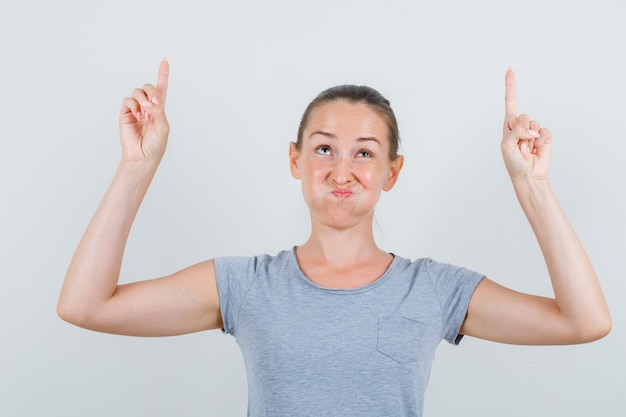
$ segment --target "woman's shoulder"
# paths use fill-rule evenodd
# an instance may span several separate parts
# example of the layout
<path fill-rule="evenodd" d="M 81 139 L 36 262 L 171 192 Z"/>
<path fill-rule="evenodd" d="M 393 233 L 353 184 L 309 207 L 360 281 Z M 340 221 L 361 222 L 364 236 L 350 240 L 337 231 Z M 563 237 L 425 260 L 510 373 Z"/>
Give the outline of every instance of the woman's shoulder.
<path fill-rule="evenodd" d="M 214 261 L 217 269 L 244 270 L 257 270 L 261 268 L 267 268 L 271 266 L 276 266 L 280 264 L 286 264 L 294 262 L 295 258 L 295 248 L 282 250 L 272 255 L 267 253 L 262 253 L 254 255 L 233 255 L 221 256 L 214 258 Z"/>
<path fill-rule="evenodd" d="M 396 259 L 397 270 L 416 276 L 422 276 L 427 278 L 434 282 L 443 280 L 450 281 L 455 281 L 460 279 L 475 278 L 477 276 L 483 277 L 483 274 L 455 264 L 434 259 L 429 257 L 425 257 L 413 259 L 394 255 Z"/>

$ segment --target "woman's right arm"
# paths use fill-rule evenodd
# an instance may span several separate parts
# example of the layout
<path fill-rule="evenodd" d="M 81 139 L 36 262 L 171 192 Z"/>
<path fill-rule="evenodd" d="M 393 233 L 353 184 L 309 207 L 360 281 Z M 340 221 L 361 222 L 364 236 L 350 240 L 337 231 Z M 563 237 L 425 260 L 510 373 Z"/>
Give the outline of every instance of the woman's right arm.
<path fill-rule="evenodd" d="M 222 322 L 213 261 L 205 261 L 166 277 L 122 285 L 118 283 L 125 246 L 133 221 L 165 151 L 170 128 L 164 110 L 170 64 L 165 60 L 161 63 L 156 87 L 147 83 L 143 88 L 134 90 L 132 96 L 124 99 L 120 113 L 120 133 L 122 148 L 122 158 L 113 180 L 81 240 L 68 269 L 56 310 L 62 319 L 85 328 L 103 332 L 139 336 L 162 336 L 182 334 L 222 327 Z"/>

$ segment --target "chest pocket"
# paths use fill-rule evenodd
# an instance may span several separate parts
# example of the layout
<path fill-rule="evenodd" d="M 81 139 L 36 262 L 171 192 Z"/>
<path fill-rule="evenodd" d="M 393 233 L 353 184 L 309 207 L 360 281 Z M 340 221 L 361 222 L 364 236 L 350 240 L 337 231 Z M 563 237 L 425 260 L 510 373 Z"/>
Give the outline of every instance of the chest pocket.
<path fill-rule="evenodd" d="M 391 358 L 400 363 L 408 363 L 417 361 L 419 356 L 423 339 L 425 328 L 425 323 L 400 316 L 387 316 L 378 318 L 378 331 L 377 350 L 381 353 Z"/>

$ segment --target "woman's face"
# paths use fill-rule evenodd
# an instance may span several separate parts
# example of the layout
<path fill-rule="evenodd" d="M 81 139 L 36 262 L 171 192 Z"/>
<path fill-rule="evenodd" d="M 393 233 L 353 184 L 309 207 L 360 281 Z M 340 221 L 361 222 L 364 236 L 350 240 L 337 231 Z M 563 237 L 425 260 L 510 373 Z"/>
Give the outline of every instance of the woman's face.
<path fill-rule="evenodd" d="M 382 190 L 388 191 L 394 186 L 403 162 L 402 155 L 392 162 L 389 158 L 389 131 L 383 118 L 364 103 L 352 103 L 340 99 L 320 105 L 311 112 L 302 136 L 302 142 L 299 150 L 292 142 L 290 150 L 290 164 L 292 175 L 302 181 L 303 194 L 312 216 L 312 220 L 336 228 L 347 228 L 366 220 L 371 223 L 375 206 Z"/>

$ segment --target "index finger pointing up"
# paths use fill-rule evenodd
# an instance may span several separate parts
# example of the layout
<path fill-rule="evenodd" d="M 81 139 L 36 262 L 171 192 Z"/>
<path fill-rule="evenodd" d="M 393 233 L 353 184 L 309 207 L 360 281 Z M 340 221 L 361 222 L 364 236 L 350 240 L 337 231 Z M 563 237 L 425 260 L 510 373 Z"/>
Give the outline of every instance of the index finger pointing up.
<path fill-rule="evenodd" d="M 167 59 L 163 59 L 160 65 L 157 79 L 156 88 L 160 91 L 161 95 L 160 99 L 164 102 L 167 92 L 168 87 L 169 67 L 169 63 Z"/>
<path fill-rule="evenodd" d="M 517 116 L 516 86 L 515 79 L 515 75 L 512 69 L 509 67 L 506 73 L 505 78 L 505 117 L 508 121 L 510 118 L 515 119 Z"/>

